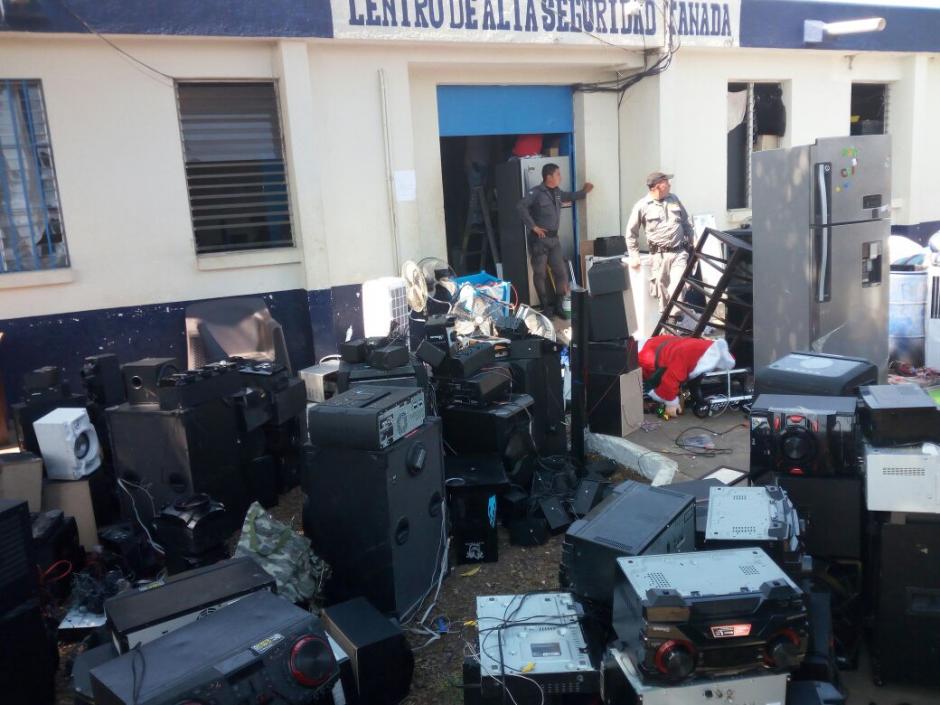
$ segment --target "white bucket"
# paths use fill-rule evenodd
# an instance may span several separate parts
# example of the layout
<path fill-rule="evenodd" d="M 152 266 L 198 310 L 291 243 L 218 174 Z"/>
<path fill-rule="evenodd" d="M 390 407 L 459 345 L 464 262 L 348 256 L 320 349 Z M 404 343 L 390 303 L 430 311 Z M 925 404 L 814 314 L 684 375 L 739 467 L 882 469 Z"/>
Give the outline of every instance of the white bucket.
<path fill-rule="evenodd" d="M 644 337 L 650 337 L 660 318 L 659 305 L 658 299 L 651 295 L 649 282 L 651 275 L 651 256 L 646 254 L 640 256 L 642 266 L 638 269 L 629 268 L 630 284 L 636 315 L 636 319 L 638 327 L 638 334 Z"/>
<path fill-rule="evenodd" d="M 928 283 L 927 271 L 918 271 L 890 272 L 889 307 L 889 355 L 891 360 L 918 366 L 924 365 L 926 308 Z"/>

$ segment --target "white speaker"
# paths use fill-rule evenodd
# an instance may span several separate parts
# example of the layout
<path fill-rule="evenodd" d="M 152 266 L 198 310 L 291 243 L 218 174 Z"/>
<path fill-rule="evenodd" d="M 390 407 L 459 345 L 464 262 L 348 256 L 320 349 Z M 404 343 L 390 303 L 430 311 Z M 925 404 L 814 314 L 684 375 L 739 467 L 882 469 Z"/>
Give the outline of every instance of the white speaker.
<path fill-rule="evenodd" d="M 91 474 L 100 464 L 98 437 L 85 409 L 75 408 L 58 408 L 34 422 L 33 426 L 39 445 L 48 479 L 77 480 Z"/>

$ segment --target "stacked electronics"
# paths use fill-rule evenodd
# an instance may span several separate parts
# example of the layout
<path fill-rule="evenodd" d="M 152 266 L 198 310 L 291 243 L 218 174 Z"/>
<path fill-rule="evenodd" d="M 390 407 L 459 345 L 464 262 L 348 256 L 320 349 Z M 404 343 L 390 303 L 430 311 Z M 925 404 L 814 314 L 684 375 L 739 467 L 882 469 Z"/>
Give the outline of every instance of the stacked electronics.
<path fill-rule="evenodd" d="M 930 395 L 916 384 L 878 385 L 876 366 L 865 360 L 826 354 L 800 352 L 787 355 L 758 372 L 757 385 L 761 392 L 751 411 L 751 482 L 783 488 L 806 527 L 804 548 L 815 564 L 809 594 L 824 602 L 839 666 L 854 665 L 861 638 L 860 624 L 867 615 L 873 625 L 872 657 L 878 679 L 924 684 L 937 684 L 935 664 L 940 652 L 935 605 L 940 579 L 927 557 L 940 546 L 940 504 L 937 499 L 940 476 L 940 412 Z M 825 664 L 826 654 L 819 648 L 818 663 Z"/>
<path fill-rule="evenodd" d="M 393 330 L 389 335 L 355 339 L 340 344 L 339 349 L 340 361 L 331 384 L 337 392 L 344 392 L 353 387 L 375 385 L 381 386 L 416 387 L 428 392 L 428 379 L 427 370 L 420 360 L 410 352 L 406 341 Z"/>
<path fill-rule="evenodd" d="M 570 590 L 588 608 L 609 619 L 617 573 L 616 560 L 621 557 L 691 551 L 695 549 L 695 511 L 693 498 L 664 487 L 653 487 L 633 481 L 627 481 L 614 488 L 611 494 L 585 516 L 572 524 L 566 532 L 560 565 L 559 583 Z"/>
<path fill-rule="evenodd" d="M 625 258 L 626 248 L 624 237 L 620 236 L 595 240 L 594 256 L 588 261 L 587 280 L 590 296 L 588 303 L 589 325 L 587 397 L 588 422 L 592 432 L 618 436 L 623 436 L 635 429 L 621 411 L 627 398 L 641 389 L 642 381 L 637 358 L 638 352 L 636 341 L 631 337 L 637 329 L 629 275 Z"/>
<path fill-rule="evenodd" d="M 0 690 L 3 694 L 3 702 L 12 705 L 51 705 L 55 700 L 54 674 L 58 664 L 58 655 L 55 640 L 49 633 L 40 602 L 37 561 L 28 506 L 26 501 L 0 499 L 0 619 Z"/>
<path fill-rule="evenodd" d="M 936 666 L 940 655 L 937 598 L 940 593 L 940 570 L 932 557 L 940 548 L 940 412 L 931 396 L 922 387 L 912 384 L 864 386 L 860 391 L 862 406 L 860 414 L 865 439 L 862 450 L 865 504 L 870 514 L 871 538 L 869 570 L 873 611 L 872 654 L 876 679 L 936 686 L 940 681 Z"/>
<path fill-rule="evenodd" d="M 302 478 L 305 501 L 303 516 L 304 530 L 318 556 L 324 558 L 334 569 L 326 590 L 333 602 L 363 595 L 382 612 L 402 617 L 413 614 L 443 576 L 446 540 L 443 452 L 440 418 L 426 415 L 424 391 L 417 387 L 356 386 L 308 409 L 308 427 L 312 445 L 306 449 Z"/>
<path fill-rule="evenodd" d="M 735 690 L 747 679 L 748 687 L 761 694 L 746 702 L 783 702 L 786 698 L 788 672 L 799 666 L 805 656 L 809 638 L 809 627 L 802 589 L 759 547 L 617 558 L 618 577 L 613 606 L 613 628 L 617 635 L 616 657 L 624 677 L 643 702 L 703 702 L 697 699 L 686 700 L 675 688 L 709 689 L 713 692 Z"/>
<path fill-rule="evenodd" d="M 227 512 L 229 532 L 238 527 L 254 493 L 250 489 L 258 478 L 249 477 L 240 416 L 245 412 L 232 399 L 242 390 L 241 378 L 234 364 L 226 362 L 212 363 L 196 370 L 183 371 L 173 358 L 148 358 L 122 365 L 128 402 L 106 409 L 112 444 L 112 454 L 122 505 L 122 513 L 126 520 L 148 525 L 164 508 L 198 493 L 203 493 L 223 504 Z"/>

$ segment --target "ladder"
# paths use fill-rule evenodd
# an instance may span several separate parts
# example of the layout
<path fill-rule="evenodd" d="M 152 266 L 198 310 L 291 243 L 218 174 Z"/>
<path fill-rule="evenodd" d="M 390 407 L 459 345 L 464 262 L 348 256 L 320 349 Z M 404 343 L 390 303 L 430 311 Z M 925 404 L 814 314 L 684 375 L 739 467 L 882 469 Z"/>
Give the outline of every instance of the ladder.
<path fill-rule="evenodd" d="M 495 234 L 492 224 L 489 207 L 484 190 L 482 186 L 471 187 L 466 223 L 464 228 L 458 265 L 458 270 L 463 273 L 471 272 L 470 258 L 477 257 L 479 263 L 476 269 L 484 270 L 489 257 L 495 265 L 497 278 L 503 279 L 503 269 Z M 474 235 L 478 236 L 480 243 L 479 249 L 471 250 L 470 245 Z M 482 215 L 482 232 L 479 224 L 475 222 L 474 217 L 478 212 Z"/>
<path fill-rule="evenodd" d="M 752 244 L 738 235 L 706 227 L 690 257 L 680 284 L 675 289 L 654 330 L 653 335 L 670 334 L 680 336 L 701 337 L 708 327 L 724 332 L 729 347 L 734 350 L 740 342 L 753 342 L 753 305 L 750 293 L 753 287 L 752 260 Z M 690 303 L 687 293 L 697 292 L 704 300 L 704 304 Z M 729 320 L 730 309 L 743 312 L 740 320 Z M 679 323 L 673 321 L 682 313 Z"/>

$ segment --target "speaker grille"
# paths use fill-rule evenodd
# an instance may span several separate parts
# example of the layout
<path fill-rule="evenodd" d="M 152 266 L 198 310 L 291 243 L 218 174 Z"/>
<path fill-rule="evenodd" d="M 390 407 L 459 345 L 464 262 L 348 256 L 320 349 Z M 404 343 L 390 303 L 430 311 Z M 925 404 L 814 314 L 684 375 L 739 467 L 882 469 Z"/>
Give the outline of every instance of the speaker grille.
<path fill-rule="evenodd" d="M 28 514 L 25 508 L 25 504 L 19 505 L 14 504 L 0 512 L 0 593 L 15 583 L 28 580 L 31 569 L 27 544 Z"/>

